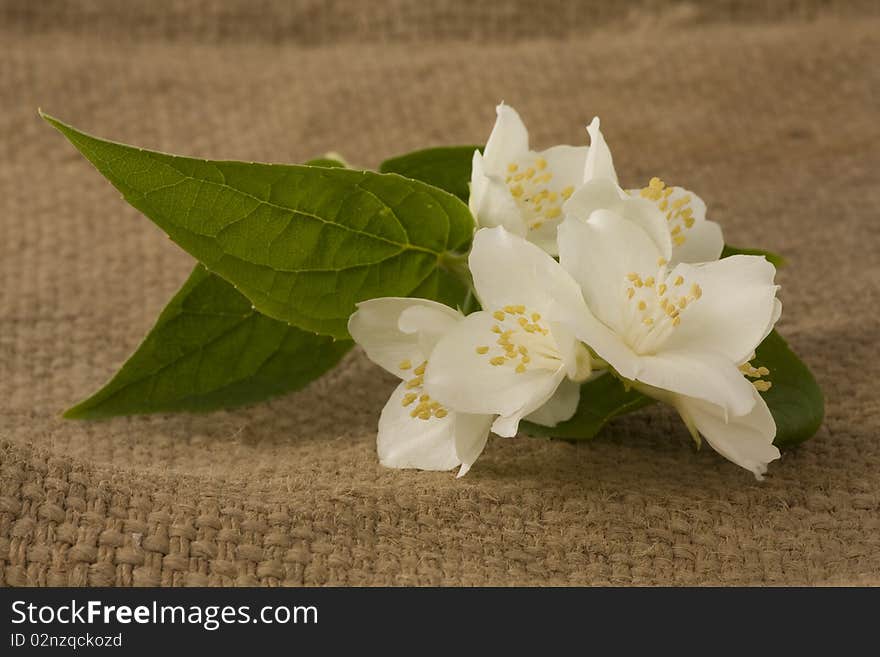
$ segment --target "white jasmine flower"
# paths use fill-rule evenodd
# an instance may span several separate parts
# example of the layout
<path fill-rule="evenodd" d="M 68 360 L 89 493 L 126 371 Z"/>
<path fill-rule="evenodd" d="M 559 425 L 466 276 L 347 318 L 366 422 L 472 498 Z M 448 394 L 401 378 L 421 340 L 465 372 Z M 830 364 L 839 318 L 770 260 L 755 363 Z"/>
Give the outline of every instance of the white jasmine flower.
<path fill-rule="evenodd" d="M 776 428 L 762 400 L 744 374 L 765 374 L 759 370 L 751 371 L 746 363 L 780 316 L 781 305 L 776 298 L 775 268 L 761 256 L 736 256 L 698 265 L 681 264 L 671 267 L 653 239 L 638 225 L 606 210 L 597 210 L 585 221 L 569 218 L 559 227 L 560 263 L 579 282 L 586 302 L 598 322 L 576 326 L 574 332 L 621 376 L 640 385 L 642 390 L 675 406 L 691 429 L 701 432 L 717 451 L 761 477 L 769 461 L 779 456 L 772 444 Z M 763 380 L 755 385 L 765 389 Z"/>
<path fill-rule="evenodd" d="M 490 414 L 473 414 L 456 412 L 438 402 L 426 392 L 423 386 L 425 371 L 437 342 L 464 319 L 460 313 L 442 304 L 427 300 L 404 298 L 378 298 L 359 303 L 357 311 L 350 318 L 348 327 L 353 339 L 361 345 L 371 360 L 402 380 L 383 409 L 379 420 L 377 447 L 380 462 L 387 467 L 432 470 L 448 470 L 461 465 L 458 476 L 463 476 L 484 450 L 493 418 Z"/>
<path fill-rule="evenodd" d="M 635 385 L 643 393 L 673 406 L 678 412 L 697 444 L 701 443 L 701 435 L 720 454 L 732 462 L 752 472 L 757 479 L 761 480 L 766 472 L 768 463 L 781 457 L 780 452 L 773 442 L 776 432 L 775 421 L 766 403 L 758 391 L 769 388 L 769 382 L 761 380 L 753 382 L 754 406 L 750 412 L 741 416 L 726 416 L 721 406 L 699 399 L 669 392 L 640 384 Z"/>
<path fill-rule="evenodd" d="M 583 182 L 588 148 L 559 145 L 540 152 L 530 150 L 528 132 L 517 112 L 509 106 L 501 104 L 496 108 L 497 119 L 482 155 L 478 152 L 474 152 L 469 203 L 470 209 L 480 227 L 504 226 L 508 231 L 534 242 L 553 255 L 557 254 L 556 229 L 562 217 L 562 205 Z"/>
<path fill-rule="evenodd" d="M 706 219 L 706 205 L 699 196 L 681 187 L 670 187 L 658 178 L 652 178 L 647 186 L 641 189 L 625 191 L 619 187 L 618 180 L 610 150 L 600 130 L 599 118 L 594 118 L 587 130 L 592 140 L 586 164 L 584 183 L 564 206 L 565 213 L 586 220 L 592 211 L 605 208 L 638 223 L 649 232 L 672 266 L 680 262 L 692 263 L 713 261 L 719 258 L 724 245 L 721 228 L 718 224 Z"/>
<path fill-rule="evenodd" d="M 450 328 L 438 341 L 426 370 L 424 387 L 446 407 L 471 414 L 500 416 L 492 424 L 492 431 L 502 436 L 515 436 L 521 419 L 532 414 L 532 419 L 551 426 L 574 415 L 579 399 L 578 383 L 590 374 L 589 353 L 575 337 L 572 326 L 593 321 L 576 282 L 552 257 L 535 245 L 501 227 L 479 230 L 475 235 L 469 262 L 476 292 L 484 310 L 472 314 Z"/>

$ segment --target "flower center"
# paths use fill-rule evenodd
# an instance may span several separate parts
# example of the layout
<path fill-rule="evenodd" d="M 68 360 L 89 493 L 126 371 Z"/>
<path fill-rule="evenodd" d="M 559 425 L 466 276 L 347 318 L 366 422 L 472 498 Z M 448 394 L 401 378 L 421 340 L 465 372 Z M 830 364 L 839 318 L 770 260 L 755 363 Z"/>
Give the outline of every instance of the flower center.
<path fill-rule="evenodd" d="M 666 261 L 661 258 L 658 262 L 659 268 L 655 275 L 643 276 L 635 271 L 626 275 L 625 293 L 627 301 L 622 317 L 622 334 L 625 340 L 633 350 L 642 355 L 655 353 L 662 345 L 681 322 L 681 316 L 689 306 L 701 298 L 702 290 L 697 283 L 688 283 L 683 275 L 674 276 L 668 271 Z"/>
<path fill-rule="evenodd" d="M 640 190 L 640 196 L 654 202 L 661 211 L 665 213 L 673 243 L 678 247 L 686 242 L 686 233 L 694 224 L 693 210 L 691 206 L 692 196 L 683 190 L 669 187 L 658 177 L 653 177 L 649 182 L 648 186 Z"/>
<path fill-rule="evenodd" d="M 540 313 L 530 312 L 522 305 L 507 305 L 491 313 L 496 322 L 491 328 L 493 343 L 475 347 L 477 353 L 486 357 L 492 366 L 512 366 L 516 373 L 523 373 L 534 368 L 557 370 L 561 365 L 561 359 L 558 348 L 547 327 L 542 322 Z"/>
<path fill-rule="evenodd" d="M 413 406 L 409 416 L 422 420 L 429 420 L 434 417 L 441 419 L 448 415 L 448 411 L 438 402 L 432 399 L 428 394 L 423 391 L 423 383 L 425 370 L 427 366 L 426 360 L 413 370 L 414 377 L 406 380 L 406 388 L 411 391 L 405 394 L 401 401 L 402 406 L 407 407 Z M 412 364 L 408 359 L 399 363 L 400 370 L 408 370 L 412 368 Z"/>
<path fill-rule="evenodd" d="M 763 366 L 756 368 L 749 362 L 747 362 L 739 366 L 739 370 L 747 377 L 755 379 L 752 383 L 755 388 L 760 392 L 765 392 L 771 388 L 772 382 L 759 378 L 770 375 L 770 370 Z"/>
<path fill-rule="evenodd" d="M 543 226 L 545 222 L 558 219 L 562 213 L 561 206 L 572 194 L 574 189 L 571 185 L 561 189 L 556 185 L 552 185 L 553 174 L 548 168 L 547 162 L 542 156 L 535 159 L 519 163 L 513 162 L 508 165 L 505 181 L 512 196 L 525 217 L 529 230 L 535 230 Z"/>

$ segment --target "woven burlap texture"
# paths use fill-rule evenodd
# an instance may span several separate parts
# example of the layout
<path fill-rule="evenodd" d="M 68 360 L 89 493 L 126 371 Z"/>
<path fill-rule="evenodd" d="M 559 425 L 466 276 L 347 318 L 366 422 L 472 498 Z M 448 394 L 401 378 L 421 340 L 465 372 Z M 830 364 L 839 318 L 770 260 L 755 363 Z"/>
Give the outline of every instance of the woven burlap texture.
<path fill-rule="evenodd" d="M 0 580 L 7 585 L 880 584 L 880 405 L 875 385 L 880 376 L 880 233 L 876 228 L 880 131 L 878 119 L 880 18 L 848 3 L 718 3 L 714 6 L 642 1 L 623 14 L 611 3 L 552 3 L 536 17 L 533 3 L 224 2 L 121 3 L 83 0 L 69 3 L 7 2 L 0 12 Z M 484 141 L 500 99 L 521 110 L 537 145 L 587 142 L 583 126 L 598 113 L 624 183 L 635 187 L 654 175 L 700 192 L 731 243 L 761 246 L 787 255 L 790 265 L 779 273 L 785 309 L 779 329 L 810 365 L 827 394 L 827 420 L 815 439 L 774 463 L 764 484 L 707 449 L 698 452 L 672 413 L 654 407 L 618 421 L 599 439 L 586 444 L 495 438 L 468 476 L 384 470 L 374 455 L 376 418 L 395 383 L 356 351 L 335 371 L 298 393 L 248 408 L 211 414 L 124 418 L 92 423 L 63 421 L 58 413 L 101 385 L 127 358 L 191 268 L 192 260 L 120 198 L 118 193 L 35 114 L 37 106 L 100 136 L 167 151 L 212 158 L 294 162 L 334 149 L 365 167 L 416 147 Z"/>

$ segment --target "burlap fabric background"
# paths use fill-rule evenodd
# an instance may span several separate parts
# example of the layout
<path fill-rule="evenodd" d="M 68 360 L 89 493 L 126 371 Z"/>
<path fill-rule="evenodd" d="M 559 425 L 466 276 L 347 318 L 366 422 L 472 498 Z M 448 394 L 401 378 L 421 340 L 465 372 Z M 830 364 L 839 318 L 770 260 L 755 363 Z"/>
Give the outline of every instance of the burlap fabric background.
<path fill-rule="evenodd" d="M 880 406 L 877 393 L 880 280 L 877 170 L 880 166 L 880 20 L 869 3 L 802 2 L 693 4 L 638 2 L 621 11 L 614 3 L 547 3 L 295 2 L 279 7 L 267 2 L 20 2 L 0 4 L 0 581 L 8 585 L 824 584 L 880 583 Z M 697 452 L 673 415 L 653 408 L 616 423 L 602 438 L 588 444 L 494 439 L 469 476 L 384 470 L 377 464 L 373 439 L 378 414 L 394 382 L 355 352 L 334 372 L 302 392 L 251 408 L 200 416 L 152 416 L 91 423 L 63 422 L 58 413 L 103 383 L 132 351 L 193 264 L 35 114 L 39 106 L 85 130 L 138 145 L 203 157 L 293 162 L 333 149 L 364 166 L 417 147 L 485 140 L 501 98 L 521 109 L 537 144 L 585 143 L 584 123 L 599 113 L 624 182 L 635 185 L 655 174 L 700 191 L 732 243 L 767 247 L 789 256 L 791 265 L 779 274 L 785 306 L 780 329 L 814 370 L 827 394 L 827 420 L 817 438 L 775 463 L 763 485 L 707 449 Z"/>

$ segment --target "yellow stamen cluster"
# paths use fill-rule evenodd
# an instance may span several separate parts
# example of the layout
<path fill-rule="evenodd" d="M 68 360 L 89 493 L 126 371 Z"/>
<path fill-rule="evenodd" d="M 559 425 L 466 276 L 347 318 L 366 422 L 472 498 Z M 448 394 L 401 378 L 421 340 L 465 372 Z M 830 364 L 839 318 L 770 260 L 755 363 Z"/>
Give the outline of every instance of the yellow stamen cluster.
<path fill-rule="evenodd" d="M 491 330 L 497 337 L 494 348 L 489 345 L 482 345 L 475 348 L 477 354 L 487 356 L 490 364 L 494 366 L 502 366 L 509 362 L 516 363 L 515 369 L 516 373 L 524 373 L 532 359 L 528 348 L 522 344 L 516 344 L 512 339 L 515 333 L 520 332 L 545 336 L 549 334 L 549 330 L 540 323 L 541 317 L 539 313 L 528 313 L 524 305 L 508 305 L 493 312 L 492 316 L 500 323 L 493 325 Z M 508 328 L 512 323 L 516 328 Z"/>
<path fill-rule="evenodd" d="M 422 420 L 429 420 L 433 417 L 441 419 L 448 415 L 448 411 L 438 402 L 434 400 L 426 393 L 422 389 L 424 373 L 427 365 L 427 360 L 413 370 L 414 377 L 406 381 L 405 387 L 412 391 L 405 394 L 401 401 L 402 407 L 408 407 L 415 404 L 410 413 L 410 417 Z M 398 364 L 401 370 L 408 370 L 412 368 L 412 363 L 407 359 Z"/>
<path fill-rule="evenodd" d="M 695 220 L 693 214 L 693 209 L 690 205 L 692 200 L 691 195 L 686 193 L 674 199 L 672 197 L 675 191 L 673 187 L 668 187 L 660 178 L 654 177 L 649 182 L 648 186 L 640 190 L 640 196 L 656 203 L 659 209 L 665 213 L 673 243 L 677 246 L 684 244 L 686 240 L 685 231 L 693 227 Z"/>
<path fill-rule="evenodd" d="M 664 260 L 656 280 L 654 276 L 643 277 L 635 272 L 628 273 L 626 278 L 633 286 L 626 289 L 627 300 L 633 300 L 638 290 L 644 289 L 648 294 L 648 299 L 640 298 L 637 302 L 636 307 L 640 314 L 642 323 L 647 326 L 651 326 L 665 315 L 674 327 L 679 325 L 681 312 L 691 303 L 699 299 L 702 295 L 702 288 L 696 282 L 691 286 L 689 294 L 682 294 L 676 295 L 670 292 L 670 286 L 664 282 L 658 282 L 661 278 L 665 279 L 665 262 Z M 673 287 L 680 287 L 684 282 L 683 276 L 677 276 L 673 283 Z M 658 317 L 658 309 L 663 312 Z M 649 303 L 653 299 L 653 303 Z"/>
<path fill-rule="evenodd" d="M 756 368 L 752 366 L 750 362 L 746 362 L 739 367 L 739 370 L 746 376 L 757 380 L 752 381 L 753 386 L 760 392 L 765 392 L 772 387 L 772 382 L 761 379 L 760 377 L 765 377 L 770 374 L 770 370 L 763 366 Z"/>
<path fill-rule="evenodd" d="M 547 221 L 559 218 L 562 213 L 561 206 L 572 194 L 575 190 L 571 185 L 561 189 L 551 189 L 548 184 L 554 177 L 552 172 L 548 170 L 548 162 L 542 157 L 538 157 L 528 165 L 523 167 L 516 163 L 510 163 L 507 168 L 507 175 L 505 181 L 511 194 L 519 207 L 526 212 L 529 230 L 539 229 Z"/>

